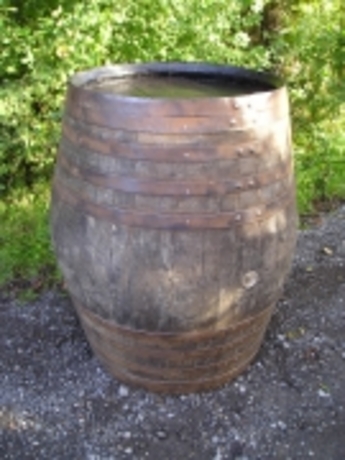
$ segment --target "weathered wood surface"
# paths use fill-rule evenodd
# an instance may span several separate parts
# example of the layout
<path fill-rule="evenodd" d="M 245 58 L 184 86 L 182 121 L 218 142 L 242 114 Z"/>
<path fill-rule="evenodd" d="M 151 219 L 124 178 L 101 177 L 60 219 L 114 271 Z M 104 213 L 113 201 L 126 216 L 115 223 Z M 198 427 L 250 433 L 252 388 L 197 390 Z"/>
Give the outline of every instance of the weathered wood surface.
<path fill-rule="evenodd" d="M 53 187 L 51 222 L 55 250 L 68 287 L 94 350 L 116 376 L 130 383 L 136 383 L 157 391 L 179 392 L 204 390 L 224 383 L 243 369 L 256 353 L 289 269 L 296 239 L 295 195 L 287 96 L 284 87 L 239 97 L 178 100 L 127 98 L 111 94 L 94 92 L 78 84 L 87 82 L 87 73 L 72 80 L 68 93 L 61 140 Z M 95 79 L 98 71 L 92 71 L 88 78 Z M 217 339 L 220 352 L 213 350 Z M 178 343 L 171 346 L 172 336 Z"/>

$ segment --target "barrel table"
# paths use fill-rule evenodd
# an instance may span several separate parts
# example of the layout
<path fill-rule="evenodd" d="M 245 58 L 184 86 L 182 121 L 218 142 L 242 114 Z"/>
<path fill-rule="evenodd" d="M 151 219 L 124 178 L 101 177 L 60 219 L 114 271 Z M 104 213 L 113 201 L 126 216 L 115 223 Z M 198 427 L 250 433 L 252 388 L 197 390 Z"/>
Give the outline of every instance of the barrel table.
<path fill-rule="evenodd" d="M 154 63 L 135 65 L 114 65 L 78 73 L 69 81 L 60 143 L 52 188 L 51 227 L 53 246 L 69 292 L 93 351 L 114 376 L 123 382 L 159 392 L 182 393 L 205 391 L 221 386 L 242 372 L 256 355 L 289 270 L 296 240 L 296 214 L 293 163 L 291 147 L 289 106 L 286 88 L 277 80 L 260 72 L 229 66 L 186 63 Z"/>

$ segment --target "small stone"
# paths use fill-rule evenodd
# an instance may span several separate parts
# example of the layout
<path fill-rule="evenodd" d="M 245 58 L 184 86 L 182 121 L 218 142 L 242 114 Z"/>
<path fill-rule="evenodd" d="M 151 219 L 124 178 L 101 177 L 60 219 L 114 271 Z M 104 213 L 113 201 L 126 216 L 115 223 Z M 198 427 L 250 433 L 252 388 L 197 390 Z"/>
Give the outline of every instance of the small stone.
<path fill-rule="evenodd" d="M 246 387 L 243 385 L 239 385 L 239 392 L 242 394 L 246 393 Z"/>
<path fill-rule="evenodd" d="M 222 457 L 221 453 L 220 448 L 217 448 L 217 451 L 215 457 L 214 456 L 213 460 L 222 460 L 223 457 Z"/>
<path fill-rule="evenodd" d="M 281 343 L 284 349 L 289 349 L 290 347 L 290 345 L 286 339 L 286 336 L 283 334 L 279 334 L 278 333 L 277 338 Z"/>
<path fill-rule="evenodd" d="M 318 392 L 318 396 L 322 398 L 326 398 L 330 397 L 330 394 L 322 389 L 319 389 Z"/>
<path fill-rule="evenodd" d="M 330 256 L 333 255 L 333 251 L 332 249 L 328 247 L 324 247 L 322 250 L 322 252 L 326 255 Z"/>
<path fill-rule="evenodd" d="M 124 449 L 124 452 L 127 454 L 132 454 L 133 453 L 133 449 L 130 447 L 128 447 Z"/>
<path fill-rule="evenodd" d="M 156 432 L 156 435 L 159 440 L 163 440 L 167 439 L 168 435 L 166 431 L 162 430 L 160 430 Z"/>
<path fill-rule="evenodd" d="M 131 433 L 128 431 L 123 433 L 123 438 L 126 439 L 130 439 L 131 437 Z"/>
<path fill-rule="evenodd" d="M 121 397 L 128 397 L 129 393 L 129 391 L 127 387 L 123 385 L 120 385 L 118 392 L 118 395 Z"/>
<path fill-rule="evenodd" d="M 286 430 L 287 426 L 285 422 L 281 421 L 279 421 L 278 420 L 277 425 L 281 430 Z"/>

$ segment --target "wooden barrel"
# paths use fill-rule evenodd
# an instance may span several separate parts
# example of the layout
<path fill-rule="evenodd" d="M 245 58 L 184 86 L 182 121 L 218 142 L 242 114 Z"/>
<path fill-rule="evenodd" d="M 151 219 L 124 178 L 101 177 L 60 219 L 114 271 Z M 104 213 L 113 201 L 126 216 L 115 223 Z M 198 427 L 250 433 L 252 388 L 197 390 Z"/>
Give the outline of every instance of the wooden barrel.
<path fill-rule="evenodd" d="M 183 393 L 208 390 L 222 385 L 243 371 L 257 352 L 289 269 L 296 239 L 295 191 L 290 136 L 289 106 L 286 89 L 272 78 L 257 72 L 226 66 L 169 63 L 105 67 L 77 74 L 70 80 L 63 121 L 63 129 L 53 184 L 51 212 L 51 224 L 54 247 L 70 294 L 92 348 L 98 357 L 119 380 L 155 391 L 171 393 Z"/>

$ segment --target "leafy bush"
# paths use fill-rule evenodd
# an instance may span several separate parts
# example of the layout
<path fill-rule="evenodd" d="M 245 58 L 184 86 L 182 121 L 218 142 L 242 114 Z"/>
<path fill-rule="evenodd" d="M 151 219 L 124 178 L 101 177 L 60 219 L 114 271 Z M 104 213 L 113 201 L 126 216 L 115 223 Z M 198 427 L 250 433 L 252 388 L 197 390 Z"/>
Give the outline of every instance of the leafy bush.
<path fill-rule="evenodd" d="M 24 190 L 13 192 L 0 205 L 1 234 L 0 239 L 0 286 L 5 284 L 14 279 L 22 283 L 27 287 L 32 286 L 39 288 L 48 283 L 58 279 L 54 256 L 51 249 L 47 218 L 49 195 L 47 184 L 36 184 L 31 192 Z"/>
<path fill-rule="evenodd" d="M 345 6 L 342 0 L 318 0 L 306 1 L 296 0 L 280 5 L 286 14 L 282 19 L 283 25 L 273 44 L 277 67 L 287 80 L 292 102 L 293 127 L 298 188 L 298 200 L 301 212 L 311 211 L 315 202 L 336 198 L 345 199 L 345 139 L 344 135 L 345 117 Z"/>

